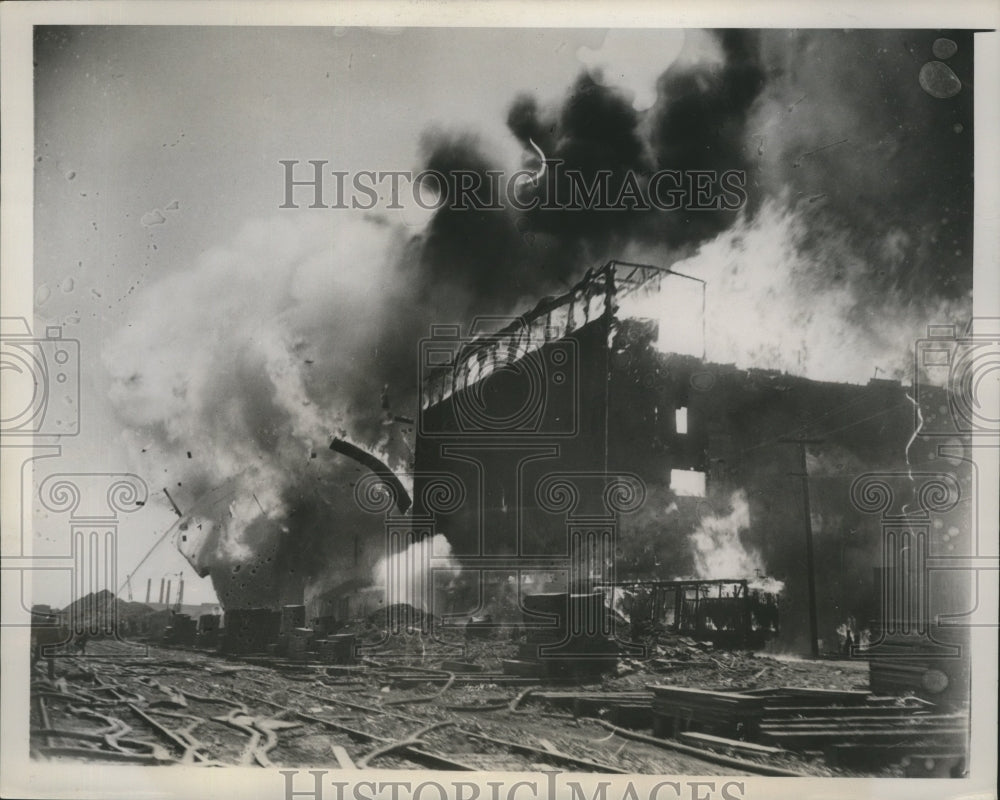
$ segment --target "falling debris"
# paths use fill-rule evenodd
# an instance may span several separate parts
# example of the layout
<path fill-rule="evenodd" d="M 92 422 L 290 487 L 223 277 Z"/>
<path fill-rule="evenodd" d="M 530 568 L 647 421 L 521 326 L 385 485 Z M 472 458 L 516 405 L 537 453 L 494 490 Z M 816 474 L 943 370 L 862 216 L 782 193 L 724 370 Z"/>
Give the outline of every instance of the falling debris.
<path fill-rule="evenodd" d="M 792 164 L 793 168 L 798 168 L 806 158 L 841 144 L 848 142 L 850 140 L 845 138 L 841 140 L 827 144 L 809 151 L 801 154 Z"/>
<path fill-rule="evenodd" d="M 149 227 L 164 224 L 167 220 L 157 208 L 152 211 L 148 212 L 141 217 L 141 224 L 145 227 Z"/>

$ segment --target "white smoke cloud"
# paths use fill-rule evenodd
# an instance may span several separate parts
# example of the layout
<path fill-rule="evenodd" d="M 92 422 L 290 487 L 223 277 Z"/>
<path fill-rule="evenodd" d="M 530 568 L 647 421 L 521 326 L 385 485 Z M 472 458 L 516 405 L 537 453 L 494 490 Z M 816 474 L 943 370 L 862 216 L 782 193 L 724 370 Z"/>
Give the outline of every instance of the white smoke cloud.
<path fill-rule="evenodd" d="M 578 58 L 602 83 L 621 87 L 631 95 L 633 107 L 640 112 L 653 106 L 657 98 L 657 80 L 665 70 L 673 64 L 723 65 L 725 57 L 716 39 L 705 32 L 697 30 L 675 31 L 632 29 L 609 29 L 599 48 L 580 47 L 576 54 Z"/>
<path fill-rule="evenodd" d="M 201 498 L 225 485 L 226 499 L 194 514 L 212 523 L 200 564 L 233 563 L 268 548 L 278 552 L 289 537 L 300 536 L 305 561 L 311 546 L 337 536 L 336 508 L 325 518 L 314 509 L 331 505 L 328 493 L 348 467 L 325 452 L 331 433 L 350 430 L 356 418 L 379 415 L 379 377 L 373 374 L 376 345 L 407 292 L 397 277 L 405 231 L 371 218 L 322 218 L 301 214 L 247 223 L 227 244 L 206 252 L 197 262 L 163 277 L 138 295 L 130 322 L 108 344 L 103 355 L 112 380 L 108 393 L 126 429 L 125 437 L 140 474 L 176 477 L 178 501 L 186 512 Z"/>
<path fill-rule="evenodd" d="M 580 47 L 577 53 L 578 60 L 592 71 L 597 70 L 601 78 L 611 84 L 620 86 L 631 93 L 635 110 L 645 110 L 652 106 L 656 99 L 656 80 L 662 72 L 680 53 L 684 44 L 684 32 L 645 31 L 641 30 L 608 30 L 599 48 Z M 656 52 L 659 57 L 651 60 L 649 52 Z"/>
<path fill-rule="evenodd" d="M 457 561 L 453 558 L 450 543 L 441 533 L 412 542 L 406 549 L 381 558 L 373 571 L 374 584 L 385 591 L 387 606 L 399 603 L 406 603 L 425 612 L 431 611 L 433 607 L 433 593 L 460 574 L 461 569 Z"/>

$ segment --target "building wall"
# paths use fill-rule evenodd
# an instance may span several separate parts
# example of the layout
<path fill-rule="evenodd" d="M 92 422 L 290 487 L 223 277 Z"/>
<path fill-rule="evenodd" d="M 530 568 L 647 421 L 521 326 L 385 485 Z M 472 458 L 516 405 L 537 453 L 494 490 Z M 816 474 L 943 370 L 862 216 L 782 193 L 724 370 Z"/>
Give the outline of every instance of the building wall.
<path fill-rule="evenodd" d="M 480 567 L 484 556 L 567 553 L 567 515 L 541 510 L 536 493 L 546 475 L 556 472 L 635 473 L 646 485 L 646 501 L 637 512 L 617 518 L 616 567 L 618 578 L 754 577 L 736 574 L 700 575 L 691 536 L 706 518 L 717 520 L 716 528 L 735 524 L 734 508 L 745 497 L 750 523 L 735 538 L 752 562 L 785 584 L 782 607 L 782 637 L 787 647 L 802 649 L 808 640 L 806 534 L 800 445 L 786 439 L 820 439 L 806 448 L 820 638 L 830 647 L 837 627 L 852 616 L 860 629 L 868 626 L 880 615 L 880 592 L 871 569 L 881 560 L 882 523 L 878 515 L 861 512 L 851 504 L 850 487 L 855 478 L 867 472 L 890 472 L 901 504 L 911 495 L 908 471 L 943 470 L 956 475 L 967 493 L 973 479 L 965 463 L 936 458 L 936 442 L 914 437 L 914 407 L 900 383 L 874 380 L 865 385 L 827 383 L 763 370 L 746 370 L 656 350 L 656 327 L 647 321 L 599 318 L 527 356 L 530 369 L 545 377 L 537 426 L 503 433 L 482 421 L 509 417 L 526 402 L 525 377 L 500 369 L 474 387 L 483 419 L 468 424 L 469 388 L 423 410 L 417 443 L 417 474 L 445 472 L 458 478 L 466 498 L 457 510 L 439 517 L 439 531 L 446 534 L 458 559 Z M 968 585 L 959 574 L 935 588 L 933 613 L 963 611 L 968 607 Z M 970 540 L 967 505 L 929 521 L 932 538 L 957 528 Z M 600 486 L 580 476 L 582 491 L 576 514 L 600 513 Z M 569 386 L 552 382 L 554 355 L 560 349 L 573 357 Z M 680 478 L 704 480 L 702 496 L 685 491 Z M 951 553 L 967 552 L 972 543 L 955 538 Z M 678 408 L 686 411 L 686 433 L 678 432 Z M 931 544 L 947 547 L 939 537 Z"/>
<path fill-rule="evenodd" d="M 880 515 L 862 512 L 851 503 L 850 488 L 855 479 L 868 472 L 892 473 L 891 482 L 901 506 L 909 499 L 916 506 L 908 473 L 940 471 L 957 476 L 967 498 L 972 490 L 969 464 L 936 457 L 937 442 L 913 436 L 917 420 L 907 389 L 895 381 L 873 380 L 865 385 L 820 382 L 781 373 L 708 363 L 694 357 L 657 352 L 655 328 L 647 322 L 624 320 L 615 334 L 612 360 L 609 465 L 634 469 L 647 481 L 647 511 L 624 522 L 619 572 L 658 578 L 664 569 L 676 576 L 695 574 L 696 565 L 689 536 L 704 516 L 725 517 L 732 511 L 734 493 L 743 492 L 749 507 L 749 528 L 740 535 L 741 544 L 758 554 L 766 573 L 785 582 L 783 635 L 788 642 L 803 642 L 808 632 L 805 510 L 800 446 L 789 439 L 821 440 L 806 445 L 810 517 L 813 534 L 819 635 L 829 643 L 837 626 L 851 615 L 862 628 L 880 613 L 880 588 L 873 580 L 871 567 L 881 560 L 882 522 Z M 954 580 L 935 586 L 936 613 L 965 610 L 969 590 L 963 576 L 953 575 Z M 694 470 L 705 474 L 705 497 L 678 496 L 679 487 L 671 487 L 671 470 Z M 935 537 L 953 529 L 970 531 L 967 503 L 930 521 Z M 687 434 L 675 431 L 676 409 L 686 408 Z M 942 403 L 947 402 L 943 390 L 924 388 Z M 969 536 L 952 546 L 969 549 Z M 939 552 L 947 552 L 948 543 L 938 538 Z"/>
<path fill-rule="evenodd" d="M 543 476 L 554 472 L 606 470 L 607 326 L 603 317 L 533 352 L 516 365 L 496 371 L 475 388 L 479 398 L 470 398 L 468 389 L 422 411 L 416 449 L 415 514 L 421 514 L 421 486 L 431 473 L 453 474 L 462 484 L 466 499 L 454 513 L 440 515 L 439 531 L 447 536 L 457 557 L 554 554 L 564 552 L 565 526 L 562 517 L 541 510 L 535 492 Z M 532 415 L 524 414 L 524 424 L 510 425 L 504 420 L 517 419 L 522 409 L 535 409 Z"/>

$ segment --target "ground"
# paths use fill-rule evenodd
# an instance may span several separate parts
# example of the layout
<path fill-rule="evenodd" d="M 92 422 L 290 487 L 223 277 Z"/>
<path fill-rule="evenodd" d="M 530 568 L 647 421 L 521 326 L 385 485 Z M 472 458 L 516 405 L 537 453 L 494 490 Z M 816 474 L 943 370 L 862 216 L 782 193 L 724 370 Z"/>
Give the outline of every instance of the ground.
<path fill-rule="evenodd" d="M 55 680 L 45 676 L 44 661 L 34 669 L 31 748 L 36 757 L 143 763 L 210 763 L 292 767 L 334 767 L 347 761 L 379 769 L 460 768 L 661 774 L 750 775 L 763 766 L 814 776 L 859 774 L 827 766 L 820 754 L 744 757 L 747 768 L 644 741 L 637 741 L 600 723 L 609 713 L 599 708 L 579 715 L 544 696 L 551 688 L 591 695 L 647 691 L 652 684 L 728 690 L 789 686 L 854 690 L 867 688 L 867 664 L 856 661 L 813 660 L 721 651 L 679 637 L 657 646 L 646 660 L 622 660 L 611 674 L 582 683 L 548 685 L 503 674 L 500 665 L 517 648 L 506 640 L 471 641 L 465 651 L 442 662 L 436 646 L 404 635 L 399 654 L 380 653 L 348 667 L 259 656 L 229 657 L 193 649 L 92 641 L 86 653 L 55 658 Z M 465 661 L 484 672 L 461 673 Z M 874 774 L 894 775 L 893 767 Z"/>

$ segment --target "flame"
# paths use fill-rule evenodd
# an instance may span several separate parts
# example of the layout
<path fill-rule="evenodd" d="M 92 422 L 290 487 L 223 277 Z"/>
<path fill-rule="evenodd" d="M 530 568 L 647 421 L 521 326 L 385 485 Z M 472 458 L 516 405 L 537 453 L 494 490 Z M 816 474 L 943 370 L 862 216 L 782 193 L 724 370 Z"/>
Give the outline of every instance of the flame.
<path fill-rule="evenodd" d="M 617 255 L 623 260 L 659 264 L 706 281 L 704 315 L 700 285 L 670 276 L 646 290 L 621 300 L 620 316 L 654 319 L 659 327 L 659 351 L 705 357 L 711 362 L 782 371 L 816 380 L 866 383 L 876 367 L 890 378 L 901 380 L 910 378 L 913 345 L 925 333 L 927 320 L 956 321 L 968 316 L 967 299 L 948 300 L 936 298 L 921 302 L 889 290 L 877 315 L 858 313 L 870 300 L 871 291 L 862 281 L 831 281 L 829 272 L 841 270 L 849 277 L 860 270 L 861 259 L 842 233 L 819 226 L 802 200 L 795 201 L 786 194 L 766 200 L 752 218 L 743 213 L 733 226 L 680 260 L 675 252 L 633 244 Z M 816 258 L 814 239 L 823 242 L 824 259 Z"/>
<path fill-rule="evenodd" d="M 745 492 L 741 489 L 732 494 L 729 501 L 731 510 L 729 514 L 710 515 L 703 517 L 697 528 L 689 537 L 694 559 L 695 577 L 702 579 L 726 579 L 757 575 L 762 576 L 765 572 L 765 565 L 759 552 L 743 544 L 741 533 L 749 530 L 750 522 L 749 504 Z M 778 593 L 783 587 L 783 583 L 775 579 L 759 577 L 752 582 L 750 588 Z"/>

